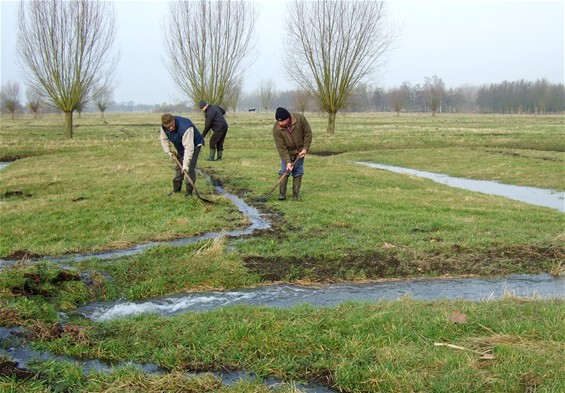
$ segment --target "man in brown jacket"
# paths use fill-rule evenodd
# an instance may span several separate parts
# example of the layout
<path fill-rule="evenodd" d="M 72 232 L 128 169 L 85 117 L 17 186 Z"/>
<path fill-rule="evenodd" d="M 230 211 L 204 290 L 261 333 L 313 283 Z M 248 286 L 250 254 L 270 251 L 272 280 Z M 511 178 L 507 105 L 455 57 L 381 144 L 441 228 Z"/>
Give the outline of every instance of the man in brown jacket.
<path fill-rule="evenodd" d="M 310 125 L 304 116 L 299 113 L 290 113 L 284 108 L 280 107 L 276 110 L 275 117 L 276 121 L 273 127 L 273 134 L 276 147 L 281 159 L 281 168 L 278 173 L 280 177 L 289 172 L 293 178 L 293 198 L 298 201 L 304 169 L 304 158 L 310 149 L 312 138 L 312 133 Z M 288 176 L 285 176 L 279 187 L 279 200 L 285 200 L 288 180 Z"/>

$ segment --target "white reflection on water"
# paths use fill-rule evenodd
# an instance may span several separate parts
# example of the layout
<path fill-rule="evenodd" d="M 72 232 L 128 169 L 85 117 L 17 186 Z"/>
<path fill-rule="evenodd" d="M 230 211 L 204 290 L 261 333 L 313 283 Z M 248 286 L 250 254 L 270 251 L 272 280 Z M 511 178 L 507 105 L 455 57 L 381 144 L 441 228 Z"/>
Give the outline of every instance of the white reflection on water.
<path fill-rule="evenodd" d="M 553 208 L 565 213 L 565 193 L 556 191 L 532 187 L 502 184 L 494 181 L 486 181 L 452 177 L 447 175 L 434 173 L 399 167 L 367 162 L 354 162 L 358 164 L 402 174 L 407 174 L 429 179 L 442 184 L 457 188 L 494 195 L 500 196 L 538 206 Z"/>

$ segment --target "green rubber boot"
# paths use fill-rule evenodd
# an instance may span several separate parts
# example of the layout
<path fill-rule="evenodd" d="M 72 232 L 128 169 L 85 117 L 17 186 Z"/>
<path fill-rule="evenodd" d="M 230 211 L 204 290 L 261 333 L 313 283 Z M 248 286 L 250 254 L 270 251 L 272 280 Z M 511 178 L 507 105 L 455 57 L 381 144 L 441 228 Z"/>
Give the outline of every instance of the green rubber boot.
<path fill-rule="evenodd" d="M 279 185 L 279 195 L 278 199 L 281 200 L 285 200 L 286 198 L 287 187 L 288 181 L 288 176 L 284 175 L 280 175 L 283 176 L 284 176 L 284 178 Z"/>
<path fill-rule="evenodd" d="M 215 157 L 216 149 L 210 149 L 210 156 L 205 160 L 210 161 L 215 161 Z"/>
<path fill-rule="evenodd" d="M 300 200 L 300 191 L 302 179 L 302 176 L 298 176 L 300 177 L 294 177 L 293 180 L 293 199 L 296 200 Z"/>

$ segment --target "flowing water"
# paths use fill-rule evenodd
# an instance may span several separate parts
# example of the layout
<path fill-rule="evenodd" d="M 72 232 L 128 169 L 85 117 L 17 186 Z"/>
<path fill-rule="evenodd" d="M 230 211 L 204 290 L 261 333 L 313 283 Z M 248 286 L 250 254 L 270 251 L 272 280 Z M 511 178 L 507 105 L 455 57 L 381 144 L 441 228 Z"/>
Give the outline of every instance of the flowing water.
<path fill-rule="evenodd" d="M 559 210 L 561 212 L 565 212 L 565 193 L 540 188 L 502 184 L 494 181 L 486 181 L 452 177 L 445 175 L 406 168 L 379 164 L 368 162 L 355 162 L 358 164 L 402 174 L 406 174 L 429 179 L 442 184 L 457 188 L 494 195 L 500 196 L 534 205 L 546 207 Z"/>
<path fill-rule="evenodd" d="M 145 250 L 160 245 L 181 246 L 195 243 L 204 240 L 213 239 L 222 235 L 229 237 L 239 237 L 251 234 L 255 231 L 270 228 L 270 224 L 257 209 L 247 204 L 241 199 L 234 195 L 226 192 L 223 188 L 217 186 L 215 189 L 218 194 L 226 196 L 250 222 L 247 228 L 225 232 L 212 232 L 204 234 L 200 236 L 161 242 L 151 242 L 134 246 L 130 248 L 118 250 L 86 254 L 68 254 L 62 257 L 46 257 L 31 259 L 25 261 L 31 263 L 41 261 L 46 261 L 60 263 L 71 261 L 78 261 L 90 259 L 94 259 L 105 260 L 134 255 L 140 253 Z M 0 259 L 0 269 L 5 266 L 11 265 L 19 261 L 16 260 L 6 260 Z"/>
<path fill-rule="evenodd" d="M 356 284 L 337 284 L 317 286 L 275 285 L 228 291 L 213 291 L 181 294 L 136 302 L 123 300 L 112 302 L 94 303 L 78 309 L 78 314 L 96 321 L 106 321 L 117 318 L 147 313 L 154 313 L 167 316 L 190 312 L 200 312 L 237 304 L 283 308 L 288 308 L 301 304 L 307 304 L 317 307 L 333 306 L 350 301 L 370 302 L 395 299 L 405 296 L 420 300 L 461 299 L 475 301 L 497 299 L 507 295 L 523 297 L 554 298 L 565 299 L 565 277 L 558 278 L 544 274 L 540 275 L 513 275 L 503 278 L 422 279 Z"/>
<path fill-rule="evenodd" d="M 6 328 L 0 327 L 0 355 L 6 356 L 16 363 L 19 368 L 27 369 L 31 363 L 38 362 L 53 361 L 73 364 L 77 366 L 86 374 L 93 372 L 107 373 L 126 368 L 134 368 L 148 374 L 165 374 L 167 371 L 154 364 L 142 364 L 134 362 L 115 362 L 113 363 L 101 361 L 97 359 L 82 359 L 66 356 L 55 355 L 47 352 L 37 351 L 33 349 L 27 344 L 27 340 L 23 339 L 25 332 L 23 328 Z M 257 375 L 241 371 L 227 373 L 217 372 L 212 373 L 228 386 L 242 380 L 261 380 Z M 290 382 L 301 392 L 308 393 L 331 393 L 336 391 L 334 390 L 314 384 L 308 386 L 303 384 Z M 269 377 L 262 380 L 262 383 L 272 388 L 276 387 L 280 387 L 286 383 L 278 378 Z M 203 374 L 203 373 L 187 373 L 187 375 L 196 377 Z"/>
<path fill-rule="evenodd" d="M 123 301 L 90 304 L 77 310 L 77 314 L 96 321 L 103 321 L 146 313 L 154 313 L 167 316 L 190 312 L 199 312 L 237 304 L 286 308 L 301 304 L 323 307 L 335 306 L 349 301 L 371 302 L 394 299 L 406 296 L 422 300 L 451 299 L 463 299 L 475 301 L 496 299 L 508 294 L 522 297 L 565 298 L 565 278 L 543 275 L 514 275 L 503 278 L 453 279 L 421 279 L 358 284 L 341 284 L 318 286 L 275 285 L 228 291 L 216 291 L 182 294 L 137 302 Z M 455 178 L 439 174 L 364 162 L 357 163 L 377 168 L 429 178 L 450 186 L 507 197 L 529 203 L 565 211 L 563 194 L 529 187 L 508 186 L 497 183 Z M 253 207 L 248 205 L 241 199 L 217 186 L 216 192 L 227 197 L 251 223 L 247 228 L 224 233 L 214 232 L 195 237 L 166 242 L 152 242 L 121 250 L 88 254 L 74 254 L 61 257 L 50 257 L 28 260 L 32 263 L 40 260 L 61 263 L 93 258 L 100 259 L 112 259 L 139 253 L 149 248 L 160 245 L 182 246 L 224 235 L 231 237 L 239 237 L 251 234 L 257 230 L 270 228 L 270 223 Z M 160 373 L 165 371 L 154 365 L 142 365 L 134 363 L 109 364 L 96 360 L 82 360 L 35 351 L 17 339 L 14 329 L 0 328 L 0 354 L 7 354 L 18 363 L 19 367 L 26 367 L 27 363 L 34 360 L 56 360 L 76 363 L 86 372 L 91 370 L 108 371 L 125 366 L 138 368 L 148 373 Z M 216 374 L 227 384 L 243 379 L 256 379 L 253 375 L 243 371 L 226 374 Z M 334 390 L 315 385 L 309 386 L 295 384 L 299 391 L 313 393 L 328 393 Z M 262 381 L 269 386 L 280 385 L 282 381 L 270 378 Z M 16 260 L 0 260 L 0 268 L 16 263 Z M 0 163 L 0 169 L 5 168 L 10 163 Z"/>

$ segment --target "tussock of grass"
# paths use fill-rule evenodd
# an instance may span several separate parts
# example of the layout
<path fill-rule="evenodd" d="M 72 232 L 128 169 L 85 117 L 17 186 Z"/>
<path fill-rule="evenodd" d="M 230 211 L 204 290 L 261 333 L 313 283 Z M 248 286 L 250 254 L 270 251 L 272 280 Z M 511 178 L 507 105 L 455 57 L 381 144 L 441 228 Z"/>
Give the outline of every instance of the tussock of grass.
<path fill-rule="evenodd" d="M 160 296 L 170 293 L 212 289 L 219 289 L 250 286 L 259 282 L 259 277 L 246 269 L 241 260 L 239 254 L 226 252 L 226 239 L 223 235 L 214 239 L 183 247 L 158 246 L 140 255 L 121 259 L 121 263 L 99 263 L 94 261 L 83 266 L 87 269 L 103 269 L 112 279 L 106 282 L 104 295 L 106 299 L 113 299 L 123 297 L 134 300 Z"/>

